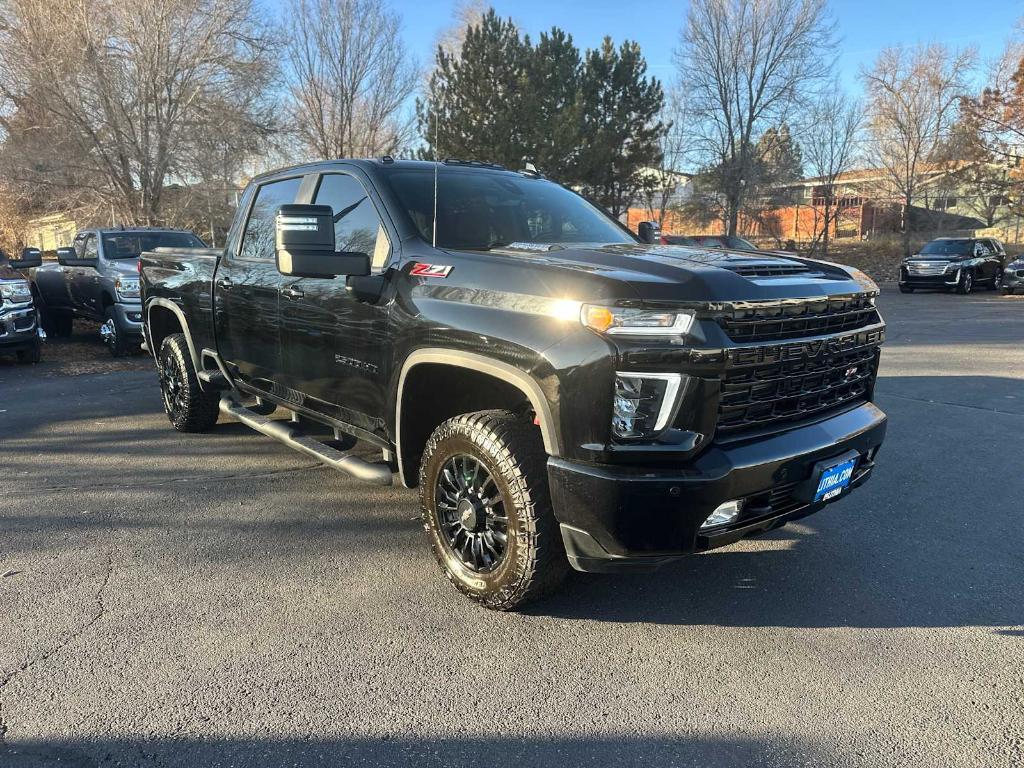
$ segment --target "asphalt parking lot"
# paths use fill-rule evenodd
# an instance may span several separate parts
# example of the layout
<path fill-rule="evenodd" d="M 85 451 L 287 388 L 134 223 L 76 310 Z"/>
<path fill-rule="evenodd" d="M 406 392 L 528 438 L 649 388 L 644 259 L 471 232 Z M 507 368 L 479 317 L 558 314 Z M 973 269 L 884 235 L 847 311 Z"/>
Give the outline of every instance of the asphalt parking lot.
<path fill-rule="evenodd" d="M 193 437 L 172 432 L 160 408 L 155 373 L 147 368 L 66 376 L 0 362 L 0 765 L 9 768 L 48 766 L 574 766 L 1020 766 L 1024 761 L 1024 301 L 981 292 L 969 297 L 885 291 L 880 304 L 890 326 L 877 399 L 892 421 L 876 475 L 864 488 L 801 523 L 646 576 L 574 576 L 558 596 L 519 615 L 488 613 L 456 595 L 437 570 L 418 521 L 414 493 L 358 484 L 234 423 Z"/>

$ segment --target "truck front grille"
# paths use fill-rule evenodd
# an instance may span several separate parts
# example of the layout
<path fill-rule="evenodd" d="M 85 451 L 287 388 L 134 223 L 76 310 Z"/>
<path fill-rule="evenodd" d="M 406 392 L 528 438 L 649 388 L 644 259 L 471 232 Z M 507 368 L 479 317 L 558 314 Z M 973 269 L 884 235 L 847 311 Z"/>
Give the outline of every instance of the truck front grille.
<path fill-rule="evenodd" d="M 747 342 L 782 340 L 856 330 L 880 322 L 872 294 L 855 294 L 817 299 L 798 299 L 764 302 L 735 303 L 717 315 L 718 323 L 732 341 Z"/>
<path fill-rule="evenodd" d="M 732 350 L 733 365 L 727 369 L 721 380 L 717 435 L 718 439 L 730 439 L 743 434 L 779 431 L 795 423 L 821 416 L 866 401 L 871 393 L 878 363 L 878 347 L 884 337 L 884 329 L 877 328 L 848 336 L 772 347 Z"/>

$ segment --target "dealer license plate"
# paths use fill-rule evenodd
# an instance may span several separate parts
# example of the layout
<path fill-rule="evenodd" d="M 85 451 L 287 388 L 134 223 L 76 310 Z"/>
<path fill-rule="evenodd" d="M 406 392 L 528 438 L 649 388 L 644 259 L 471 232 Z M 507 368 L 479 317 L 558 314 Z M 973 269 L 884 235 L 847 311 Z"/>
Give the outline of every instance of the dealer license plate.
<path fill-rule="evenodd" d="M 830 500 L 840 495 L 850 484 L 854 471 L 857 459 L 854 458 L 824 470 L 821 474 L 815 495 L 814 501 L 817 502 Z"/>

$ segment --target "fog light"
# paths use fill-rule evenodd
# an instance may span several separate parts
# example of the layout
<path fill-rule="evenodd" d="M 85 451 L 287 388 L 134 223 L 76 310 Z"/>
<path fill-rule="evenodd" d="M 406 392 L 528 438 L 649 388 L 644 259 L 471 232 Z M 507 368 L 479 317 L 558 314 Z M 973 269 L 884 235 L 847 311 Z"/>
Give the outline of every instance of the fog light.
<path fill-rule="evenodd" d="M 739 515 L 742 508 L 743 500 L 732 500 L 724 503 L 717 507 L 701 526 L 701 530 L 729 524 L 735 521 Z"/>

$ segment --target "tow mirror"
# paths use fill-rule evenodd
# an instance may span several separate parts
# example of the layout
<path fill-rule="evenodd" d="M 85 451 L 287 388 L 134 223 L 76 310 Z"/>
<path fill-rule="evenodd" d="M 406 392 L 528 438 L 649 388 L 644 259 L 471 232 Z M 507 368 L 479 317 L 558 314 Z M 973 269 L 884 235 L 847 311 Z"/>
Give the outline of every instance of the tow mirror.
<path fill-rule="evenodd" d="M 657 222 L 651 221 L 644 221 L 639 223 L 638 228 L 638 236 L 643 243 L 652 244 L 660 242 L 660 227 Z"/>
<path fill-rule="evenodd" d="M 22 250 L 19 258 L 9 260 L 10 267 L 17 269 L 24 269 L 38 267 L 42 264 L 42 254 L 39 248 L 27 247 Z"/>
<path fill-rule="evenodd" d="M 368 275 L 370 271 L 370 256 L 362 252 L 335 252 L 334 215 L 331 206 L 322 205 L 290 204 L 279 207 L 275 221 L 276 257 L 278 271 L 283 274 L 298 277 L 325 278 Z"/>
<path fill-rule="evenodd" d="M 72 266 L 77 265 L 78 259 L 76 250 L 72 247 L 61 247 L 56 249 L 57 260 L 60 265 L 65 266 Z"/>

